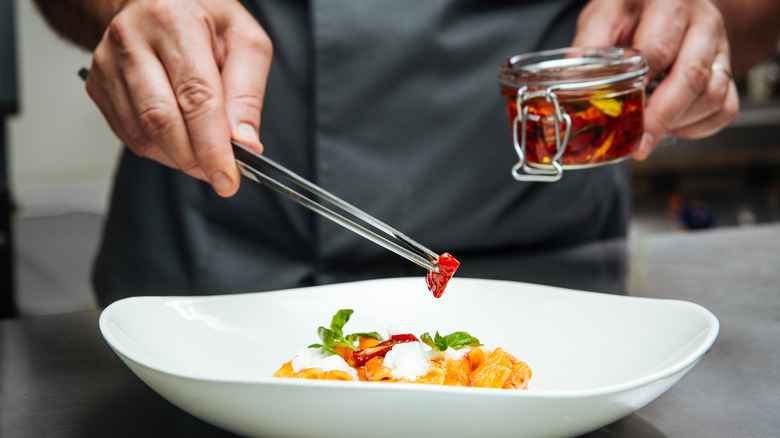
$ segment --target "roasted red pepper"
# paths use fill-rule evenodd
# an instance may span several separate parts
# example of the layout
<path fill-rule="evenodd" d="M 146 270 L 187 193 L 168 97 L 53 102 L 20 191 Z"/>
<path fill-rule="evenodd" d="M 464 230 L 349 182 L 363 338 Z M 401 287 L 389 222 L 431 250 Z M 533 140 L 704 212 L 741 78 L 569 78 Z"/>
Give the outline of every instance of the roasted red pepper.
<path fill-rule="evenodd" d="M 439 298 L 443 295 L 445 288 L 457 269 L 460 263 L 452 256 L 448 253 L 443 253 L 438 259 L 439 272 L 429 271 L 426 276 L 426 281 L 428 288 L 433 294 L 435 298 Z"/>
<path fill-rule="evenodd" d="M 375 357 L 383 357 L 396 345 L 400 343 L 413 342 L 419 342 L 418 338 L 411 334 L 399 334 L 392 336 L 387 340 L 380 343 L 372 347 L 370 347 L 354 352 L 353 353 L 352 357 L 357 367 L 362 366 L 371 359 Z"/>

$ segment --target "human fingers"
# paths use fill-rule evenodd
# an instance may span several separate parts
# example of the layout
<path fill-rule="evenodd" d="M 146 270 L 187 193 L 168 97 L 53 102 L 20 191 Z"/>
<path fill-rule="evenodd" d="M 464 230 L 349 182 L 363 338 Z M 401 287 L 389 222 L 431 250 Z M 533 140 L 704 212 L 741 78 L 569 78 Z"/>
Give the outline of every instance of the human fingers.
<path fill-rule="evenodd" d="M 578 47 L 621 46 L 629 46 L 635 29 L 641 15 L 642 5 L 642 0 L 590 0 L 583 9 L 578 17 L 575 36 L 571 46 Z"/>
<path fill-rule="evenodd" d="M 89 76 L 86 80 L 85 87 L 88 94 L 104 116 L 109 126 L 126 147 L 133 151 L 136 155 L 154 160 L 169 167 L 178 168 L 175 163 L 159 148 L 154 144 L 139 125 L 137 114 L 132 107 L 129 93 L 118 71 L 119 64 L 108 54 L 98 47 L 93 58 Z M 202 179 L 202 175 L 196 176 Z"/>
<path fill-rule="evenodd" d="M 673 120 L 669 128 L 670 131 L 677 131 L 683 128 L 696 124 L 698 121 L 706 119 L 715 114 L 723 110 L 724 107 L 729 106 L 727 100 L 731 98 L 730 90 L 736 87 L 729 72 L 729 66 L 728 57 L 720 53 L 715 55 L 715 57 L 710 69 L 710 76 L 705 89 L 699 95 L 694 101 L 689 104 L 686 109 L 677 119 Z"/>
<path fill-rule="evenodd" d="M 630 44 L 643 54 L 650 70 L 648 75 L 651 79 L 655 79 L 666 72 L 675 64 L 681 48 L 689 30 L 694 12 L 691 5 L 696 2 L 681 2 L 677 0 L 647 0 L 644 4 Z"/>
<path fill-rule="evenodd" d="M 226 114 L 216 49 L 215 14 L 219 13 L 218 9 L 211 11 L 201 8 L 199 2 L 156 2 L 153 7 L 145 12 L 145 25 L 165 29 L 165 36 L 150 40 L 152 50 L 157 54 L 166 72 L 190 141 L 160 145 L 184 172 L 191 173 L 200 167 L 216 192 L 222 196 L 230 196 L 237 191 L 240 177 L 230 146 L 230 129 Z"/>
<path fill-rule="evenodd" d="M 264 151 L 258 137 L 263 101 L 273 50 L 271 42 L 267 35 L 254 19 L 240 7 L 230 16 L 231 29 L 224 32 L 224 42 L 230 49 L 225 55 L 221 69 L 222 82 L 225 98 L 225 106 L 233 137 L 259 152 Z M 218 28 L 217 33 L 223 30 Z"/>
<path fill-rule="evenodd" d="M 208 181 L 207 175 L 201 166 L 191 164 L 194 156 L 191 152 L 189 134 L 164 68 L 156 57 L 151 56 L 150 52 L 139 52 L 132 61 L 123 63 L 124 74 L 123 79 L 131 113 L 127 115 L 132 121 L 130 126 L 139 132 L 137 137 L 133 139 L 131 148 L 139 155 L 152 159 L 181 170 L 193 177 Z"/>
<path fill-rule="evenodd" d="M 105 79 L 93 60 L 90 70 L 89 76 L 85 78 L 85 89 L 88 95 L 96 105 L 105 119 L 111 129 L 121 142 L 125 144 L 126 133 L 113 105 L 113 101 L 107 94 L 102 85 Z"/>
<path fill-rule="evenodd" d="M 721 72 L 715 71 L 712 77 L 723 76 L 727 78 L 725 98 L 716 111 L 710 113 L 705 117 L 687 125 L 675 128 L 670 132 L 677 137 L 688 139 L 694 139 L 706 137 L 715 134 L 736 120 L 739 112 L 739 99 L 736 85 L 730 78 Z"/>
<path fill-rule="evenodd" d="M 691 10 L 691 17 L 681 45 L 674 56 L 674 60 L 668 74 L 655 90 L 649 100 L 645 112 L 644 134 L 634 158 L 643 159 L 648 156 L 662 136 L 685 124 L 706 118 L 717 110 L 706 109 L 706 103 L 718 102 L 723 96 L 728 87 L 718 89 L 712 85 L 712 96 L 708 95 L 712 74 L 712 66 L 717 58 L 728 63 L 728 49 L 722 19 L 718 11 L 707 2 L 698 2 L 695 9 Z"/>
<path fill-rule="evenodd" d="M 177 168 L 196 178 L 209 180 L 202 166 L 197 162 L 180 106 L 172 89 L 166 66 L 162 65 L 159 56 L 160 43 L 169 41 L 171 35 L 181 35 L 194 22 L 202 23 L 203 14 L 192 13 L 193 6 L 198 11 L 196 2 L 187 2 L 185 6 L 175 0 L 152 2 L 139 0 L 130 2 L 114 17 L 93 55 L 93 65 L 87 87 L 112 126 L 125 144 L 139 156 L 149 158 L 171 167 Z M 214 183 L 216 191 L 229 196 L 235 190 L 219 188 Z M 233 171 L 237 173 L 232 157 L 232 152 L 228 151 Z M 225 130 L 226 134 L 223 143 L 229 146 L 229 131 Z"/>

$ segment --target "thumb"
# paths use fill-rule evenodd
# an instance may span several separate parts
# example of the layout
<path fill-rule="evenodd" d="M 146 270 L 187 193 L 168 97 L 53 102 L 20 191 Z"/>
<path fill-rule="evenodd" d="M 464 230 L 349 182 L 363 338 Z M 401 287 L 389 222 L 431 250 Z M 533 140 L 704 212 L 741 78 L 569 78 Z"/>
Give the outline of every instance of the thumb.
<path fill-rule="evenodd" d="M 261 87 L 260 82 L 256 77 L 249 80 L 245 79 L 231 79 L 241 74 L 230 74 L 229 69 L 223 69 L 223 81 L 225 93 L 225 103 L 227 115 L 230 126 L 232 138 L 262 154 L 263 147 L 259 140 L 259 130 L 264 93 L 264 87 Z"/>
<path fill-rule="evenodd" d="M 633 156 L 633 158 L 639 161 L 645 160 L 653 151 L 668 132 L 669 121 L 664 116 L 671 111 L 660 109 L 659 111 L 658 96 L 652 96 L 645 109 L 644 118 L 643 134 L 639 144 Z"/>
<path fill-rule="evenodd" d="M 264 147 L 259 141 L 258 128 L 249 122 L 239 122 L 233 130 L 231 134 L 231 138 L 253 149 L 259 153 L 263 152 Z"/>
<path fill-rule="evenodd" d="M 229 46 L 221 70 L 227 116 L 230 124 L 233 138 L 260 153 L 264 150 L 259 140 L 259 129 L 267 79 L 271 63 L 273 49 L 269 38 L 258 24 L 250 17 L 251 22 L 243 21 L 242 31 L 229 32 L 236 37 L 227 36 L 225 42 Z"/>

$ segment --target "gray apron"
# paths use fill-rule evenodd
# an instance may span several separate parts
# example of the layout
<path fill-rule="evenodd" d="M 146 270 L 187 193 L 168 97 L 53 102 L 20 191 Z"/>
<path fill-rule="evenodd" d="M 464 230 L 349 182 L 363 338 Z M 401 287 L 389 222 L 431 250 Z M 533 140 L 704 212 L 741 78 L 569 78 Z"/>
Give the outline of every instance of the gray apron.
<path fill-rule="evenodd" d="M 339 0 L 320 1 L 260 0 L 245 3 L 274 41 L 274 57 L 267 88 L 260 135 L 267 155 L 435 250 L 455 254 L 469 274 L 465 260 L 481 255 L 535 251 L 625 235 L 629 205 L 628 173 L 626 164 L 567 172 L 558 183 L 522 183 L 512 180 L 509 169 L 516 162 L 506 110 L 497 87 L 498 66 L 508 55 L 546 48 L 567 46 L 573 37 L 574 23 L 582 2 L 565 1 Z M 372 278 L 424 274 L 421 268 L 245 179 L 236 197 L 220 199 L 208 185 L 126 151 L 119 164 L 103 240 L 95 266 L 93 282 L 102 305 L 130 295 L 214 294 L 269 290 Z"/>

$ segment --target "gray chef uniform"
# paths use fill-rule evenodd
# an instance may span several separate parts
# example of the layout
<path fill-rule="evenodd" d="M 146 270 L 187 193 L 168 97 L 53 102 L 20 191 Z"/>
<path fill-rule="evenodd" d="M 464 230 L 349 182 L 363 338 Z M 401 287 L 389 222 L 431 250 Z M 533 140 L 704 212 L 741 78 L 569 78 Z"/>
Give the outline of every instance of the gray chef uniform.
<path fill-rule="evenodd" d="M 510 126 L 497 83 L 498 66 L 508 55 L 569 45 L 582 1 L 424 0 L 248 0 L 243 3 L 257 18 L 274 43 L 274 55 L 265 98 L 260 136 L 268 156 L 437 251 L 451 253 L 464 261 L 463 270 L 471 276 L 465 260 L 484 254 L 499 254 L 576 244 L 625 235 L 628 214 L 628 174 L 626 164 L 566 172 L 558 183 L 524 183 L 513 181 L 509 171 L 517 159 L 512 146 Z M 223 199 L 206 184 L 125 150 L 119 164 L 104 235 L 94 271 L 94 285 L 102 305 L 130 295 L 192 295 L 261 291 L 362 279 L 425 274 L 423 269 L 246 179 L 235 197 Z"/>

